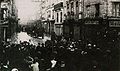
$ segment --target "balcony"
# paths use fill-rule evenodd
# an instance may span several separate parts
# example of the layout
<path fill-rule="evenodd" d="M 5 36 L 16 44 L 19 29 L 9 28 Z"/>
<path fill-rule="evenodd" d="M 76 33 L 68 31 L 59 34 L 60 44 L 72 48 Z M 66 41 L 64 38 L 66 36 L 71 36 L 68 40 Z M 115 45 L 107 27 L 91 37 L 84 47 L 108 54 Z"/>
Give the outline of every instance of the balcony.
<path fill-rule="evenodd" d="M 61 10 L 59 9 L 63 8 L 63 2 L 61 2 L 55 5 L 54 6 L 54 10 L 56 11 L 57 10 Z"/>

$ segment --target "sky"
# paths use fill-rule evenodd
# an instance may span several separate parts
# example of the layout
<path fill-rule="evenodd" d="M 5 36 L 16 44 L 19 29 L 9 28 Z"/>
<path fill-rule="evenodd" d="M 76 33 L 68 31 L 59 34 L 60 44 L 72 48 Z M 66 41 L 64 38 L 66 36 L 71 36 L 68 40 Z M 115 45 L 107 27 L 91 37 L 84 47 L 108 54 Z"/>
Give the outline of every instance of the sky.
<path fill-rule="evenodd" d="M 37 18 L 35 17 L 39 15 L 38 12 L 40 8 L 39 7 L 39 3 L 34 2 L 31 0 L 16 0 L 16 4 L 18 11 L 18 16 L 20 19 L 21 24 L 25 24 L 30 20 L 34 20 Z"/>

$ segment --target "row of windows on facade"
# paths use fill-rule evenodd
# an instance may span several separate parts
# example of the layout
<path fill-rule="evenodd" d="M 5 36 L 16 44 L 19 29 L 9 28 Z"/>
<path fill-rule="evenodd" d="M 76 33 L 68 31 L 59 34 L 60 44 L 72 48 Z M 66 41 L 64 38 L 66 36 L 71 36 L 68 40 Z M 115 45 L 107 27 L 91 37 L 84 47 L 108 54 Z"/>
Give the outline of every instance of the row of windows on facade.
<path fill-rule="evenodd" d="M 113 2 L 112 5 L 112 15 L 115 16 L 120 16 L 120 2 Z M 96 11 L 95 16 L 96 17 L 98 17 L 100 13 L 100 4 L 95 4 Z M 74 11 L 74 3 L 72 1 L 71 6 L 71 11 Z M 76 3 L 76 13 L 79 6 L 78 1 Z M 67 9 L 69 9 L 69 3 L 67 3 Z M 87 7 L 87 6 L 86 5 L 86 7 Z M 89 6 L 88 5 L 88 7 L 89 7 Z M 68 14 L 69 14 L 69 13 L 68 12 Z"/>
<path fill-rule="evenodd" d="M 74 2 L 72 2 L 71 5 L 71 9 L 74 8 Z M 69 5 L 71 4 L 67 3 L 67 9 L 69 9 Z M 77 8 L 79 4 L 78 5 L 78 0 L 75 5 L 76 5 Z"/>
<path fill-rule="evenodd" d="M 112 3 L 112 15 L 115 16 L 120 16 L 120 3 Z M 96 11 L 94 15 L 96 16 L 94 17 L 99 17 L 100 11 L 100 4 L 95 4 L 95 7 Z M 68 11 L 67 13 L 68 17 L 70 15 L 74 16 L 74 12 L 73 9 L 74 11 L 73 1 L 71 4 L 71 12 Z M 76 12 L 80 13 L 77 11 L 79 10 L 78 7 L 78 0 L 76 3 L 76 8 L 77 6 L 76 11 Z M 60 22 L 62 22 L 62 11 L 60 14 Z M 57 22 L 59 22 L 59 13 L 57 13 Z M 54 19 L 54 15 L 53 14 L 52 19 Z M 91 6 L 86 6 L 87 8 Z M 89 17 L 89 14 L 86 16 Z M 70 6 L 66 7 L 69 9 L 68 7 Z"/>
<path fill-rule="evenodd" d="M 112 3 L 112 12 L 113 16 L 120 16 L 120 2 L 118 3 Z"/>
<path fill-rule="evenodd" d="M 112 16 L 118 17 L 119 15 L 120 17 L 120 2 L 113 2 L 112 5 Z M 98 17 L 100 13 L 100 4 L 95 4 L 96 11 L 94 15 L 96 16 L 94 17 Z M 89 10 L 87 10 L 88 12 L 87 11 L 88 15 L 87 17 L 88 17 L 93 14 L 89 13 Z M 89 5 L 88 7 L 90 7 Z"/>
<path fill-rule="evenodd" d="M 62 17 L 63 13 L 61 11 L 59 16 L 59 14 L 58 12 L 57 15 L 56 22 L 59 22 L 59 18 L 60 16 L 60 22 L 62 22 L 63 18 L 62 20 L 63 15 Z M 54 19 L 54 13 L 53 11 L 52 19 Z M 49 14 L 48 17 L 49 18 L 52 16 Z"/>

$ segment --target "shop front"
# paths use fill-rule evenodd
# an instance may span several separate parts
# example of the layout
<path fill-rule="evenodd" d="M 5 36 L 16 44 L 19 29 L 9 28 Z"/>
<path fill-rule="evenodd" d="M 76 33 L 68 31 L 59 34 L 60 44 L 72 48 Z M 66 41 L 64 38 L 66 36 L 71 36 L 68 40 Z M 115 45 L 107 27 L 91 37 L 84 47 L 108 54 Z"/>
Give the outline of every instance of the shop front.
<path fill-rule="evenodd" d="M 55 31 L 56 35 L 58 35 L 59 36 L 63 34 L 63 25 L 61 24 L 55 24 Z"/>
<path fill-rule="evenodd" d="M 81 33 L 82 29 L 82 21 L 81 23 L 82 20 L 77 21 L 73 19 L 69 19 L 71 20 L 65 20 L 63 24 L 63 32 L 64 36 L 66 36 L 68 38 L 72 38 L 76 40 L 82 39 L 81 38 L 82 31 Z"/>
<path fill-rule="evenodd" d="M 50 33 L 54 32 L 54 27 L 55 23 L 54 25 L 55 21 L 56 20 L 44 20 L 46 21 L 42 21 L 42 27 L 44 27 L 46 35 L 47 34 L 52 34 Z"/>
<path fill-rule="evenodd" d="M 99 40 L 102 38 L 104 31 L 105 33 L 105 27 L 107 26 L 103 25 L 106 23 L 103 23 L 103 19 L 101 18 L 86 18 L 83 20 L 84 22 L 82 30 L 82 39 L 88 42 L 96 43 L 100 41 Z"/>
<path fill-rule="evenodd" d="M 109 18 L 108 19 L 108 28 L 109 38 L 111 38 L 111 40 L 117 40 L 118 36 L 120 36 L 120 18 L 116 17 L 111 17 Z"/>
<path fill-rule="evenodd" d="M 69 20 L 65 20 L 63 24 L 63 33 L 66 38 L 74 38 L 74 25 L 75 21 L 70 19 Z"/>

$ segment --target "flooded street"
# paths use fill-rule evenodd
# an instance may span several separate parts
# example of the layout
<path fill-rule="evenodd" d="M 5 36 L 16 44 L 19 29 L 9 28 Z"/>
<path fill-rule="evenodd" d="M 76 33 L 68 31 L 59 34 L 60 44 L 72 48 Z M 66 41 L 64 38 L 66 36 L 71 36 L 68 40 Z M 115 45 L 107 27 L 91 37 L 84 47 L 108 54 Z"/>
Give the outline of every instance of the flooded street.
<path fill-rule="evenodd" d="M 50 37 L 44 36 L 44 39 L 41 38 L 43 37 L 37 38 L 31 37 L 31 36 L 26 33 L 28 32 L 22 32 L 15 34 L 12 38 L 12 43 L 20 44 L 18 43 L 26 41 L 29 42 L 34 45 L 38 45 L 38 43 L 45 43 L 46 40 L 50 40 Z"/>
<path fill-rule="evenodd" d="M 120 71 L 120 0 L 0 0 L 0 71 Z"/>

